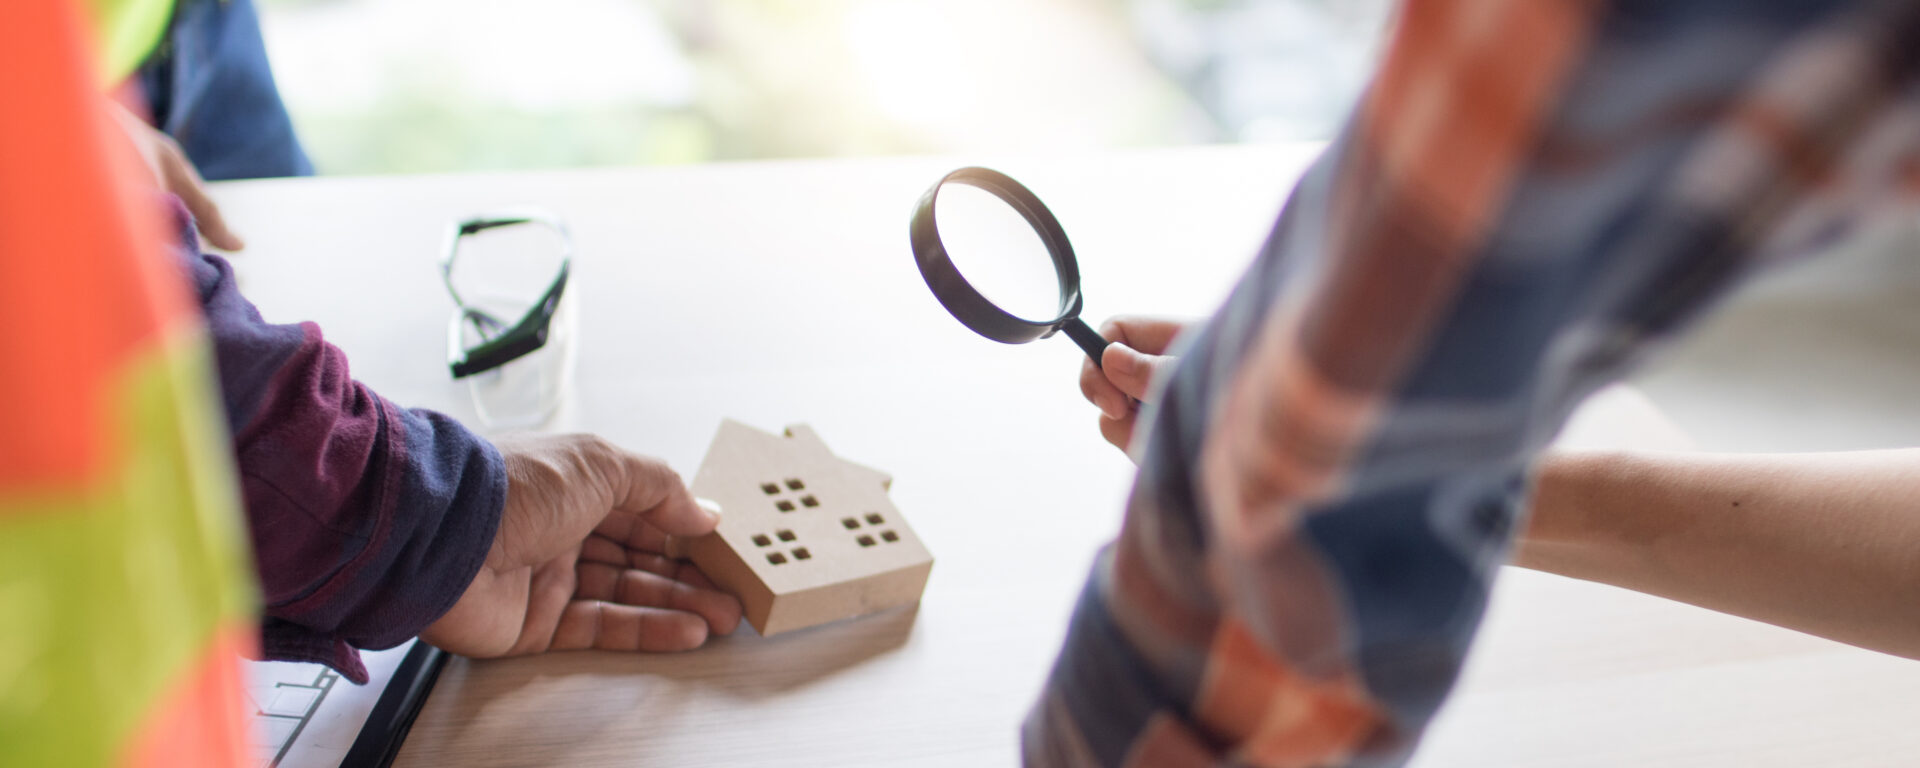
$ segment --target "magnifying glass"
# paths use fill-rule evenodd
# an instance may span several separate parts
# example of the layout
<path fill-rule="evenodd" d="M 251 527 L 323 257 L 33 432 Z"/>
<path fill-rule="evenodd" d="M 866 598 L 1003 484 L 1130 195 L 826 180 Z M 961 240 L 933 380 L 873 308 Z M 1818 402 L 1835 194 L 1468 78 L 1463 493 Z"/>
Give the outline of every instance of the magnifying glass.
<path fill-rule="evenodd" d="M 1108 342 L 1079 318 L 1082 304 L 1078 267 L 1070 244 L 1058 221 L 1032 192 L 1008 176 L 986 168 L 965 167 L 946 174 L 920 197 L 911 222 L 911 242 L 920 272 L 937 299 L 959 322 L 986 338 L 1008 344 L 1025 343 L 1063 331 L 1087 353 L 1097 368 Z"/>

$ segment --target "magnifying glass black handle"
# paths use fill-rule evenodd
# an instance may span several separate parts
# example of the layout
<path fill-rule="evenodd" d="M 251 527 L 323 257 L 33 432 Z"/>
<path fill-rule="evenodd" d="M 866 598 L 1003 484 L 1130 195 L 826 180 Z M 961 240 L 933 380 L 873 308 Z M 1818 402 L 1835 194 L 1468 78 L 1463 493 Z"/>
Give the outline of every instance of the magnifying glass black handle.
<path fill-rule="evenodd" d="M 1102 362 L 1103 354 L 1110 342 L 1099 334 L 1080 318 L 1076 317 L 1063 324 L 1061 328 L 1091 359 L 1096 368 L 1103 368 Z"/>

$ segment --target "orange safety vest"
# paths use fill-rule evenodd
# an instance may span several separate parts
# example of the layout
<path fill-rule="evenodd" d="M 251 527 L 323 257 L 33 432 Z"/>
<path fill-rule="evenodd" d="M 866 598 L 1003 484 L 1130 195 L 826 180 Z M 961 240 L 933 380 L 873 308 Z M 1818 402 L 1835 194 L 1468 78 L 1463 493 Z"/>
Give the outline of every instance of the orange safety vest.
<path fill-rule="evenodd" d="M 72 0 L 7 0 L 0 12 L 0 229 L 0 764 L 27 766 L 237 766 L 243 764 L 247 739 L 239 656 L 257 646 L 256 596 L 226 432 L 222 427 L 206 332 L 187 287 L 165 246 L 169 236 L 137 156 L 106 109 L 85 16 Z"/>

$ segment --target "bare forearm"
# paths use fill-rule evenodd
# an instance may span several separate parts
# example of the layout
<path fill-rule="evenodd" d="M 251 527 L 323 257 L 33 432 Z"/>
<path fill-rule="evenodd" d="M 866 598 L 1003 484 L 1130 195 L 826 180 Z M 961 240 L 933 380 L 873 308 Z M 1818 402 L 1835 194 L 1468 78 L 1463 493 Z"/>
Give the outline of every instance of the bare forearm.
<path fill-rule="evenodd" d="M 1822 454 L 1756 455 L 1585 453 L 1550 456 L 1541 467 L 1533 499 L 1531 520 L 1514 562 L 1526 567 L 1629 588 L 1775 624 L 1898 655 L 1920 659 L 1920 449 Z"/>

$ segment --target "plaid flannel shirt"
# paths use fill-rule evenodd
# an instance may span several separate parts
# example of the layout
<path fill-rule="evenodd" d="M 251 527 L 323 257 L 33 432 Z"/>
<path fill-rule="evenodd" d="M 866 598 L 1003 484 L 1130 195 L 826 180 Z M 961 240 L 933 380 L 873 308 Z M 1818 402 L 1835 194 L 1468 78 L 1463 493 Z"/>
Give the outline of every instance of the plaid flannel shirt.
<path fill-rule="evenodd" d="M 1177 346 L 1181 357 L 1134 448 L 1141 465 L 1119 539 L 1099 556 L 1057 663 L 1023 731 L 1024 758 L 1031 765 L 1401 765 L 1454 682 L 1523 514 L 1529 463 L 1583 396 L 1628 371 L 1756 266 L 1807 253 L 1872 216 L 1911 202 L 1920 185 L 1920 2 L 1721 0 L 1412 0 L 1403 5 L 1379 73 L 1342 134 L 1299 183 L 1254 265 L 1216 316 Z"/>

